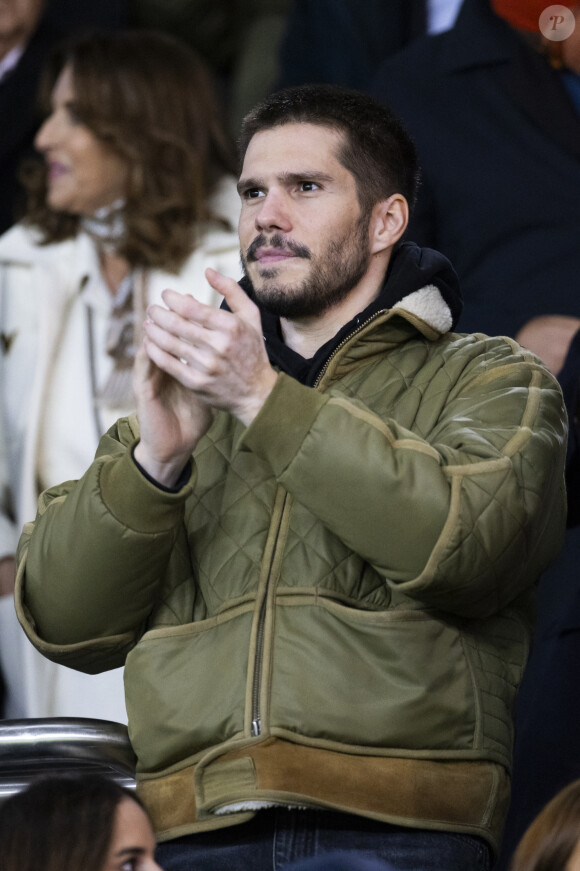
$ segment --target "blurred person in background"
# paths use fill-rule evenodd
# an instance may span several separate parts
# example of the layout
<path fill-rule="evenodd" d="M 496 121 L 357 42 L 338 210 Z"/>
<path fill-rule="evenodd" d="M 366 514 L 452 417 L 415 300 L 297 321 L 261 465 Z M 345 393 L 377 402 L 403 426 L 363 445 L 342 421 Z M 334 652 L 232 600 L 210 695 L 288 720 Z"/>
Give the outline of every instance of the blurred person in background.
<path fill-rule="evenodd" d="M 510 866 L 510 871 L 580 871 L 580 780 L 576 780 L 560 792 L 545 806 L 526 831 L 518 846 Z"/>
<path fill-rule="evenodd" d="M 18 168 L 22 159 L 33 154 L 33 140 L 38 127 L 36 100 L 40 75 L 47 58 L 54 46 L 68 34 L 85 27 L 116 28 L 127 22 L 125 0 L 83 0 L 82 5 L 74 0 L 0 0 L 0 233 L 4 232 L 21 217 L 24 209 L 24 193 L 18 177 Z"/>
<path fill-rule="evenodd" d="M 51 47 L 62 35 L 55 27 L 41 21 L 45 0 L 0 0 L 0 232 L 5 232 L 16 220 L 17 206 L 20 189 L 17 176 L 17 169 L 21 158 L 32 150 L 32 143 L 36 129 L 35 100 L 41 68 Z"/>
<path fill-rule="evenodd" d="M 440 32 L 452 27 L 463 0 L 388 0 L 367 0 L 362 4 L 356 0 L 292 0 L 278 54 L 278 75 L 276 89 L 312 82 L 323 82 L 365 89 L 369 87 L 380 65 L 415 39 L 427 33 Z"/>
<path fill-rule="evenodd" d="M 121 672 L 91 678 L 55 665 L 37 655 L 16 623 L 12 601 L 15 547 L 22 524 L 34 517 L 37 492 L 64 478 L 79 477 L 89 463 L 100 437 L 121 413 L 134 409 L 131 382 L 136 333 L 147 304 L 158 299 L 166 286 L 195 295 L 205 303 L 219 305 L 220 297 L 203 278 L 208 265 L 236 278 L 241 274 L 236 227 L 239 206 L 228 141 L 205 66 L 189 48 L 170 36 L 142 32 L 116 32 L 78 38 L 56 54 L 42 89 L 47 116 L 35 140 L 43 159 L 27 169 L 28 208 L 26 218 L 0 238 L 0 458 L 3 475 L 0 486 L 0 654 L 8 691 L 6 715 L 14 717 L 87 716 L 126 722 Z"/>
<path fill-rule="evenodd" d="M 133 792 L 102 776 L 93 774 L 51 775 L 32 783 L 27 789 L 8 798 L 0 807 L 0 866 L 3 871 L 161 871 L 154 858 L 155 838 L 148 816 Z"/>
<path fill-rule="evenodd" d="M 409 224 L 406 238 L 441 251 L 453 262 L 460 279 L 465 301 L 459 329 L 514 336 L 529 319 L 546 313 L 577 316 L 577 257 L 580 221 L 580 22 L 570 37 L 556 42 L 542 35 L 538 21 L 549 0 L 464 0 L 454 27 L 443 33 L 419 39 L 381 66 L 370 90 L 400 116 L 414 138 L 423 172 L 416 210 Z M 573 3 L 566 2 L 571 20 Z"/>
<path fill-rule="evenodd" d="M 225 105 L 230 133 L 237 136 L 242 118 L 256 102 L 268 94 L 276 80 L 278 46 L 283 33 L 288 9 L 292 0 L 127 0 L 130 21 L 132 26 L 163 30 L 184 40 L 202 57 L 214 75 Z"/>
<path fill-rule="evenodd" d="M 131 23 L 128 11 L 128 0 L 85 0 L 81 3 L 76 0 L 48 0 L 46 7 L 46 19 L 68 34 L 73 35 L 88 29 L 117 29 L 130 27 Z"/>

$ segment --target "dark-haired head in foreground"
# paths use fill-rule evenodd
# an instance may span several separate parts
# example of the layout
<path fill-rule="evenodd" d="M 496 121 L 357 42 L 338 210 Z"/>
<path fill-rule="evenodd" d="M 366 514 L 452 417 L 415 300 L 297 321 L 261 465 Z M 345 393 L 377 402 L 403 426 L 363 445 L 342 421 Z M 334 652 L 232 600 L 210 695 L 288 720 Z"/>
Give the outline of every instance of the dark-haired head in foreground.
<path fill-rule="evenodd" d="M 25 790 L 7 799 L 0 807 L 0 868 L 4 871 L 110 871 L 127 868 L 143 871 L 160 871 L 154 860 L 155 838 L 148 818 L 135 794 L 109 779 L 93 774 L 62 774 L 39 779 Z"/>
<path fill-rule="evenodd" d="M 580 780 L 576 780 L 557 794 L 541 811 L 526 831 L 515 853 L 509 871 L 580 871 Z"/>

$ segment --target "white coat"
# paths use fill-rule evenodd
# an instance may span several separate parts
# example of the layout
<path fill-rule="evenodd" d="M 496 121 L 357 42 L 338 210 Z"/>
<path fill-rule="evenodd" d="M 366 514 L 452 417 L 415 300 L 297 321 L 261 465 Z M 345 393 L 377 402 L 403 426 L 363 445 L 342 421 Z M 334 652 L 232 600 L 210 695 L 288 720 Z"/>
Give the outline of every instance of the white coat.
<path fill-rule="evenodd" d="M 90 378 L 83 378 L 88 356 L 86 331 L 69 317 L 86 276 L 98 268 L 94 243 L 85 233 L 65 242 L 41 246 L 34 231 L 19 224 L 0 237 L 0 558 L 14 554 L 23 524 L 35 518 L 38 493 L 37 473 L 42 405 L 55 354 L 68 327 L 78 331 L 80 389 L 79 409 L 92 402 Z M 17 623 L 11 596 L 0 598 L 0 661 L 7 688 L 6 717 L 89 717 L 126 722 L 121 669 L 92 677 L 49 662 L 36 652 Z M 208 284 L 203 272 L 209 266 L 237 280 L 241 273 L 237 233 L 213 224 L 208 226 L 178 275 L 154 269 L 147 274 L 147 302 L 158 302 L 165 287 L 192 294 L 206 304 L 220 305 L 221 298 Z M 67 478 L 79 478 L 93 458 L 98 436 L 92 417 L 79 412 L 73 424 L 78 434 L 79 416 L 84 434 L 78 454 L 66 454 Z M 223 180 L 213 204 L 214 211 L 228 219 L 235 229 L 239 204 L 233 180 Z"/>

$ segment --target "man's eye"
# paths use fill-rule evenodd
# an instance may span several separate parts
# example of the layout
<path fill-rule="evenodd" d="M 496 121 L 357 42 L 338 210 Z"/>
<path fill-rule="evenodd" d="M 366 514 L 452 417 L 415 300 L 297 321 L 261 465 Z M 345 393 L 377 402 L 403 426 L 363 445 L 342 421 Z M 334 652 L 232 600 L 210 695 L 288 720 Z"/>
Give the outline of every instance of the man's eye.
<path fill-rule="evenodd" d="M 312 181 L 302 181 L 299 185 L 301 191 L 306 192 L 311 192 L 319 189 L 319 185 Z"/>
<path fill-rule="evenodd" d="M 259 189 L 254 188 L 243 191 L 243 199 L 255 199 L 263 196 L 265 194 Z"/>

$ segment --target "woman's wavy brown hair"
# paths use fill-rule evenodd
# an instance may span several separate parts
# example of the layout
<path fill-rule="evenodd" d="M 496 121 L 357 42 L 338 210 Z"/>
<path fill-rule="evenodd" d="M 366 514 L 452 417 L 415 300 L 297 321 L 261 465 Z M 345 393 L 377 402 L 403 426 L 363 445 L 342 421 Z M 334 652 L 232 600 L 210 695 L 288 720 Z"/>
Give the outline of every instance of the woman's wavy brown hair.
<path fill-rule="evenodd" d="M 564 871 L 580 840 L 580 780 L 576 780 L 556 795 L 544 808 L 527 829 L 518 846 L 510 866 L 510 871 Z"/>
<path fill-rule="evenodd" d="M 125 161 L 128 167 L 125 215 L 126 235 L 117 252 L 133 265 L 178 270 L 196 245 L 196 230 L 202 221 L 213 220 L 207 200 L 221 175 L 235 171 L 231 144 L 227 137 L 209 73 L 197 55 L 181 41 L 161 33 L 142 31 L 95 33 L 74 39 L 58 49 L 46 70 L 40 92 L 40 103 L 46 115 L 50 110 L 50 95 L 61 71 L 69 66 L 73 77 L 75 117 Z M 28 194 L 25 222 L 40 229 L 43 245 L 74 237 L 79 229 L 80 216 L 51 209 L 46 202 L 47 174 L 45 163 L 35 160 L 24 169 L 23 178 Z"/>

